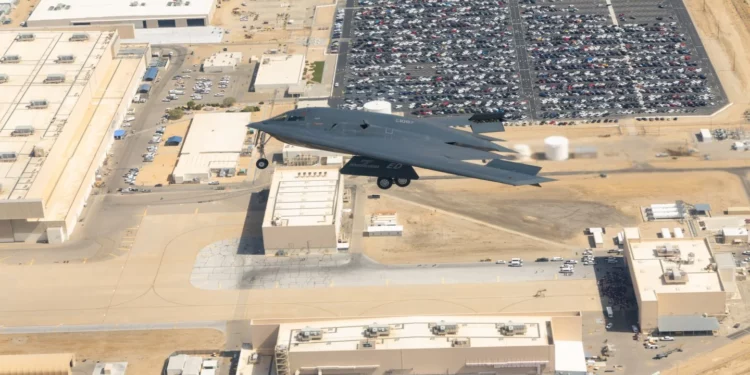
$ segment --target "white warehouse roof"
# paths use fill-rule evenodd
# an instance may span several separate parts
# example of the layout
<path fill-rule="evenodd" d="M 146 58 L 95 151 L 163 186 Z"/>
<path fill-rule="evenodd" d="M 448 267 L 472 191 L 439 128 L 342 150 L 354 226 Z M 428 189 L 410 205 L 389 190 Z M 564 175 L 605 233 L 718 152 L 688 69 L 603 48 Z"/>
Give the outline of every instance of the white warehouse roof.
<path fill-rule="evenodd" d="M 280 226 L 302 226 L 331 225 L 336 215 L 336 199 L 338 194 L 340 174 L 338 168 L 328 168 L 324 167 L 316 168 L 305 167 L 303 168 L 277 168 L 274 173 L 269 195 L 263 226 L 271 226 L 274 219 L 281 221 Z"/>
<path fill-rule="evenodd" d="M 85 20 L 89 22 L 105 21 L 113 19 L 120 19 L 124 20 L 135 19 L 139 20 L 167 18 L 205 17 L 210 13 L 214 4 L 214 0 L 183 0 L 180 5 L 173 5 L 174 1 L 160 0 L 41 0 L 28 19 L 29 26 L 33 26 L 33 22 L 39 22 L 59 20 Z M 130 6 L 136 2 L 138 6 Z M 61 3 L 65 6 L 58 7 Z"/>
<path fill-rule="evenodd" d="M 256 88 L 266 86 L 289 85 L 296 85 L 300 83 L 302 79 L 305 61 L 305 56 L 300 54 L 293 55 L 264 55 L 261 57 L 255 84 Z"/>
<path fill-rule="evenodd" d="M 218 113 L 204 113 L 196 114 L 191 123 L 188 134 L 181 151 L 181 156 L 186 154 L 209 153 L 241 153 L 247 132 L 247 126 L 250 122 L 250 113 L 230 113 L 220 112 Z"/>
<path fill-rule="evenodd" d="M 234 67 L 242 62 L 243 54 L 240 52 L 220 52 L 212 55 L 204 60 L 203 65 L 204 69 L 209 69 L 213 67 L 226 67 L 230 66 Z"/>

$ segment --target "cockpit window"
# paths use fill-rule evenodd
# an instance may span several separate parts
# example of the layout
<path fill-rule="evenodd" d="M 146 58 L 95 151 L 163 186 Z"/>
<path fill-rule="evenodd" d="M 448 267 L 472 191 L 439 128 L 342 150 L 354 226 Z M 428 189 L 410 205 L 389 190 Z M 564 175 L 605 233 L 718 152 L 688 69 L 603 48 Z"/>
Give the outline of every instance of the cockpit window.
<path fill-rule="evenodd" d="M 269 121 L 285 121 L 287 119 L 287 115 L 286 114 L 282 114 L 282 115 L 277 116 L 270 119 Z"/>
<path fill-rule="evenodd" d="M 304 121 L 305 119 L 305 117 L 304 116 L 294 115 L 290 115 L 287 119 L 287 121 Z"/>

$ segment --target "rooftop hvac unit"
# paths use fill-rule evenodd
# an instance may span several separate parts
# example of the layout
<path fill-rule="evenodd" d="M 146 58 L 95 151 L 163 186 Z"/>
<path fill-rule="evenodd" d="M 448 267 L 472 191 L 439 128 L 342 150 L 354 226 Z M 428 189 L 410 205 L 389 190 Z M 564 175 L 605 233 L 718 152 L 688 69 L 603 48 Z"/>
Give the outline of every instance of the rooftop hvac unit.
<path fill-rule="evenodd" d="M 663 276 L 665 283 L 670 284 L 686 284 L 688 281 L 688 273 L 679 269 L 676 270 L 672 268 L 667 268 L 667 269 Z"/>
<path fill-rule="evenodd" d="M 44 83 L 64 83 L 65 81 L 65 75 L 63 74 L 48 74 L 44 81 Z"/>
<path fill-rule="evenodd" d="M 681 252 L 678 246 L 666 247 L 668 246 L 658 246 L 656 249 L 656 256 L 665 257 L 679 256 Z"/>
<path fill-rule="evenodd" d="M 8 82 L 9 78 L 7 74 L 0 74 L 0 83 L 4 83 Z"/>
<path fill-rule="evenodd" d="M 364 334 L 367 337 L 377 337 L 388 336 L 390 332 L 390 325 L 382 325 L 374 324 L 369 326 L 365 329 Z"/>
<path fill-rule="evenodd" d="M 17 159 L 17 153 L 15 152 L 0 152 L 0 162 L 15 162 Z"/>
<path fill-rule="evenodd" d="M 436 335 L 456 334 L 458 331 L 458 325 L 455 323 L 448 323 L 444 321 L 441 321 L 437 323 L 433 323 L 432 329 L 432 333 Z"/>
<path fill-rule="evenodd" d="M 20 42 L 27 41 L 34 41 L 35 39 L 35 34 L 31 33 L 21 33 L 19 34 L 18 34 L 15 40 Z"/>
<path fill-rule="evenodd" d="M 296 336 L 298 341 L 303 341 L 318 340 L 322 339 L 322 330 L 306 327 L 300 331 Z"/>
<path fill-rule="evenodd" d="M 129 4 L 131 5 L 129 6 L 134 7 L 139 5 L 139 2 L 138 1 L 134 1 Z"/>
<path fill-rule="evenodd" d="M 470 347 L 470 339 L 468 338 L 457 338 L 452 341 L 452 347 Z"/>
<path fill-rule="evenodd" d="M 89 36 L 87 33 L 74 33 L 69 39 L 69 41 L 73 42 L 76 41 L 88 41 L 90 37 Z"/>
<path fill-rule="evenodd" d="M 11 133 L 11 136 L 29 136 L 34 134 L 34 129 L 32 126 L 24 125 L 16 127 Z"/>
<path fill-rule="evenodd" d="M 43 99 L 44 100 L 32 100 L 28 106 L 27 107 L 27 108 L 32 109 L 44 109 L 48 108 L 48 101 Z"/>
<path fill-rule="evenodd" d="M 499 329 L 500 333 L 506 336 L 522 335 L 526 334 L 527 328 L 525 324 L 515 324 L 511 322 L 506 323 L 508 324 L 500 324 Z"/>
<path fill-rule="evenodd" d="M 32 157 L 44 157 L 46 156 L 46 152 L 44 148 L 37 146 L 36 145 L 33 149 L 33 152 Z"/>
<path fill-rule="evenodd" d="M 73 55 L 59 55 L 56 61 L 58 63 L 71 63 L 75 62 L 75 56 Z"/>
<path fill-rule="evenodd" d="M 20 55 L 6 55 L 1 58 L 0 57 L 0 62 L 5 63 L 18 63 L 22 60 L 21 59 Z"/>

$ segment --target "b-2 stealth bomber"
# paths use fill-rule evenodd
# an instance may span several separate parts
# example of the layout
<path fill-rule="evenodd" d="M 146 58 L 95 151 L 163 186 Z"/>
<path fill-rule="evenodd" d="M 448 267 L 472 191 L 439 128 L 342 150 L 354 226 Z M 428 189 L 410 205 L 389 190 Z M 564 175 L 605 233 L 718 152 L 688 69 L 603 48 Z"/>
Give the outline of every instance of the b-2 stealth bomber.
<path fill-rule="evenodd" d="M 276 138 L 285 143 L 343 154 L 354 155 L 341 170 L 342 174 L 376 177 L 378 188 L 389 189 L 394 183 L 403 188 L 419 178 L 414 167 L 517 186 L 526 185 L 537 185 L 554 180 L 538 176 L 541 167 L 508 161 L 506 156 L 492 152 L 510 152 L 514 151 L 494 143 L 499 140 L 482 134 L 503 132 L 502 118 L 494 114 L 477 114 L 470 117 L 450 117 L 430 119 L 401 117 L 395 115 L 327 108 L 307 108 L 293 110 L 267 120 L 251 123 L 249 127 Z M 256 163 L 257 168 L 264 169 L 270 165 L 263 152 L 262 138 L 259 145 L 260 157 Z M 471 132 L 453 127 L 469 125 Z"/>

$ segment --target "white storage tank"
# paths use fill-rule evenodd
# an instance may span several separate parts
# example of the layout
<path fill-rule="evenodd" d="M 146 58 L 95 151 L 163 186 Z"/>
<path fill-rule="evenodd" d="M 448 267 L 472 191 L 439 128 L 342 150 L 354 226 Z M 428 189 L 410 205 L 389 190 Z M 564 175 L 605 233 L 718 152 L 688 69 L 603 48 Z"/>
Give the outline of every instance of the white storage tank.
<path fill-rule="evenodd" d="M 560 136 L 552 136 L 548 137 L 544 140 L 545 152 L 545 156 L 547 160 L 562 161 L 568 159 L 569 155 L 569 142 L 567 138 Z"/>
<path fill-rule="evenodd" d="M 384 101 L 372 101 L 364 104 L 364 110 L 368 112 L 378 113 L 385 114 L 392 114 L 392 106 L 390 102 Z"/>
<path fill-rule="evenodd" d="M 532 154 L 531 150 L 529 146 L 525 144 L 518 144 L 513 147 L 513 150 L 517 152 L 516 159 L 519 160 L 523 161 L 527 161 L 531 158 Z"/>

